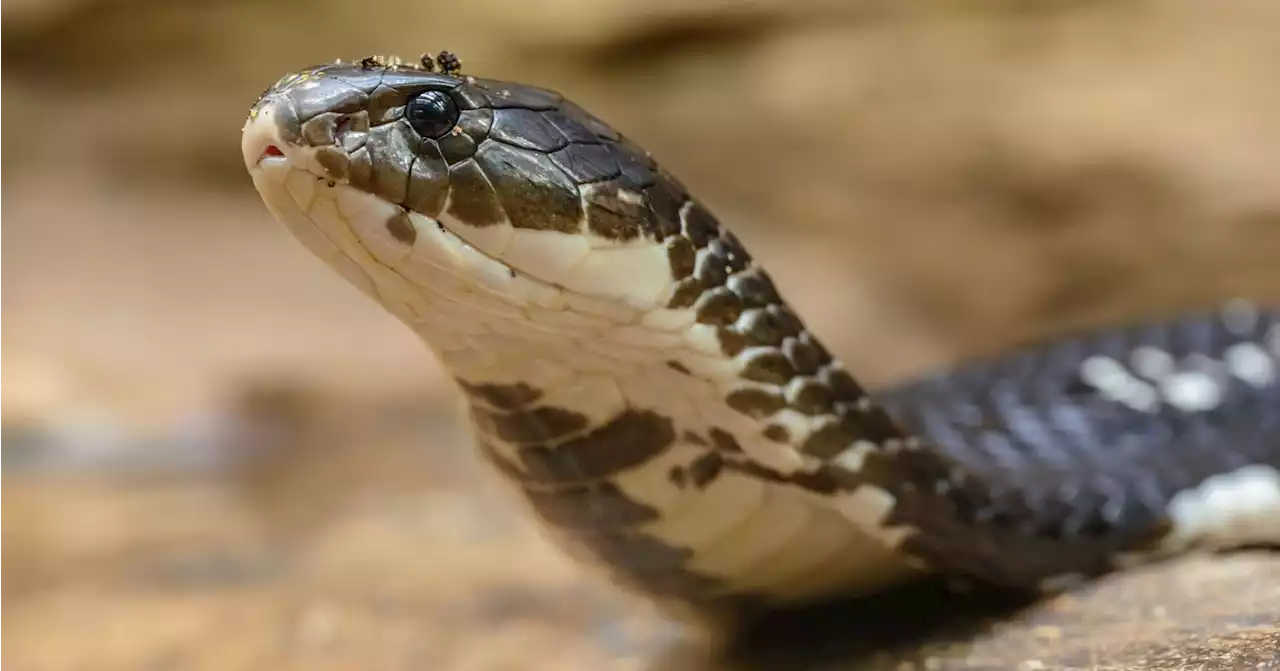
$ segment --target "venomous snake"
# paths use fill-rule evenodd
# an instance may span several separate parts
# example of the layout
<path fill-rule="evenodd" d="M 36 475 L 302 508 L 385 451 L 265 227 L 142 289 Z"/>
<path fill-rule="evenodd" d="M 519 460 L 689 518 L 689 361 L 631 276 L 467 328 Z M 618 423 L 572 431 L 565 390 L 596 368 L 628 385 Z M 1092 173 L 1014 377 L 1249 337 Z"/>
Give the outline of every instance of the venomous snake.
<path fill-rule="evenodd" d="M 418 334 L 455 378 L 467 404 L 480 454 L 527 502 L 550 538 L 567 553 L 677 613 L 723 613 L 874 592 L 930 572 L 1021 590 L 1052 590 L 1146 560 L 1190 550 L 1280 545 L 1280 312 L 1242 301 L 1182 318 L 1075 334 L 869 395 L 805 326 L 743 244 L 646 152 L 581 107 L 546 89 L 461 75 L 448 56 L 414 63 L 376 58 L 311 67 L 283 77 L 256 100 L 243 130 L 242 151 L 256 188 L 271 211 L 309 250 Z"/>

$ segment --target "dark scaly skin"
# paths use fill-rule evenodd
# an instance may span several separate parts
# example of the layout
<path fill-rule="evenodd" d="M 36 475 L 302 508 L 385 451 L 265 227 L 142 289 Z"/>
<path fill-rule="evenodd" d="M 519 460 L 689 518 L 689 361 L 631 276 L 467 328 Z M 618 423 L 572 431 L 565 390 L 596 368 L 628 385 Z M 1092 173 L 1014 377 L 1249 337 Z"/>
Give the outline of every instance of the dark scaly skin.
<path fill-rule="evenodd" d="M 1206 413 L 1183 412 L 1168 406 L 1149 414 L 1105 399 L 1078 379 L 1081 362 L 1093 354 L 1123 360 L 1136 345 L 1162 346 L 1179 359 L 1195 352 L 1218 360 L 1232 343 L 1259 342 L 1278 319 L 1276 311 L 1262 311 L 1248 333 L 1231 333 L 1219 313 L 1056 341 L 877 394 L 882 411 L 804 327 L 737 239 L 642 150 L 559 94 L 528 86 L 370 63 L 320 66 L 282 80 L 263 95 L 291 99 L 297 128 L 285 141 L 333 146 L 318 156 L 330 176 L 436 219 L 446 213 L 477 227 L 507 219 L 516 227 L 576 232 L 584 214 L 590 233 L 618 240 L 640 238 L 664 242 L 677 290 L 668 307 L 695 309 L 699 322 L 717 327 L 722 352 L 732 358 L 751 346 L 771 348 L 747 363 L 741 376 L 765 386 L 724 400 L 739 413 L 762 418 L 783 407 L 832 422 L 794 448 L 826 465 L 805 475 L 782 475 L 739 457 L 730 435 L 692 435 L 708 452 L 683 473 L 692 482 L 732 468 L 786 485 L 832 496 L 872 485 L 893 494 L 897 504 L 886 522 L 915 528 L 903 548 L 940 570 L 1020 589 L 1063 574 L 1093 575 L 1113 569 L 1118 554 L 1154 548 L 1168 528 L 1165 507 L 1177 492 L 1250 463 L 1280 468 L 1280 386 L 1255 387 L 1230 377 L 1222 404 Z M 621 415 L 574 444 L 565 438 L 581 429 L 570 410 L 538 405 L 539 389 L 502 389 L 465 382 L 484 451 L 496 466 L 524 482 L 533 507 L 549 524 L 578 536 L 595 556 L 614 567 L 620 580 L 656 597 L 698 601 L 723 595 L 722 584 L 683 568 L 688 554 L 628 529 L 656 515 L 605 486 L 585 485 L 654 456 L 676 439 L 661 417 L 642 412 Z M 455 132 L 438 140 L 418 137 L 402 117 L 406 100 L 426 90 L 447 91 L 461 111 Z M 856 439 L 878 445 L 858 472 L 849 472 L 830 460 Z M 585 214 L 580 191 L 602 183 L 644 195 L 638 204 L 587 191 Z M 510 468 L 486 445 L 493 440 L 520 446 L 521 469 Z M 784 428 L 762 422 L 762 435 L 789 445 Z M 782 389 L 802 377 L 801 393 L 787 398 Z M 920 439 L 920 449 L 903 449 L 911 435 Z"/>
<path fill-rule="evenodd" d="M 1233 332 L 1220 311 L 1170 321 L 1101 330 L 1027 348 L 888 390 L 877 396 L 894 417 L 990 486 L 985 492 L 970 490 L 945 505 L 954 512 L 937 514 L 938 500 L 926 496 L 908 500 L 893 515 L 904 520 L 933 519 L 929 532 L 909 539 L 913 551 L 949 568 L 999 584 L 1020 587 L 1052 575 L 1096 575 L 1114 569 L 1117 553 L 1141 551 L 1157 544 L 1166 529 L 1165 508 L 1174 495 L 1215 475 L 1258 463 L 1280 468 L 1280 384 L 1260 388 L 1226 375 L 1224 399 L 1211 411 L 1187 412 L 1165 403 L 1153 414 L 1106 399 L 1080 378 L 1081 362 L 1090 355 L 1124 361 L 1137 346 L 1158 347 L 1180 361 L 1197 354 L 1221 361 L 1227 348 L 1240 343 L 1263 342 L 1269 329 L 1280 329 L 1280 312 L 1263 310 L 1248 331 Z"/>

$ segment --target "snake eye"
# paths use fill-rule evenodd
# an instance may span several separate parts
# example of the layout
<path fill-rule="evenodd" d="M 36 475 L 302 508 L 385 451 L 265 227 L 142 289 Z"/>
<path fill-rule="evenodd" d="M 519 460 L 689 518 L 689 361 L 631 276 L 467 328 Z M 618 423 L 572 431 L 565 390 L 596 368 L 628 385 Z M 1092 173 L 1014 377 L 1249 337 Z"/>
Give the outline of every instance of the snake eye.
<path fill-rule="evenodd" d="M 444 92 L 431 90 L 424 92 L 408 101 L 405 111 L 405 116 L 411 126 L 422 138 L 439 138 L 451 131 L 459 118 L 459 112 L 451 97 Z"/>

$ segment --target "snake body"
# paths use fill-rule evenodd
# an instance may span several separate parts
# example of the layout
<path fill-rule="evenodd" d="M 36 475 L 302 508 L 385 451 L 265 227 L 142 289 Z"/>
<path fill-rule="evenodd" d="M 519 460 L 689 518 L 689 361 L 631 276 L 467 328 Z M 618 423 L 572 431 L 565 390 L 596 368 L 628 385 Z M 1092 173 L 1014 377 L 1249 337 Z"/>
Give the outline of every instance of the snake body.
<path fill-rule="evenodd" d="M 242 136 L 245 162 L 266 205 L 308 249 L 417 333 L 457 381 L 472 417 L 478 451 L 526 500 L 546 531 L 564 550 L 659 603 L 694 613 L 736 611 L 876 591 L 927 571 L 1020 589 L 1051 589 L 1141 561 L 1190 549 L 1280 545 L 1280 312 L 1244 302 L 1171 320 L 1080 334 L 969 364 L 874 395 L 867 393 L 807 328 L 739 240 L 647 153 L 582 108 L 551 91 L 387 59 L 309 67 L 279 80 L 253 105 Z"/>

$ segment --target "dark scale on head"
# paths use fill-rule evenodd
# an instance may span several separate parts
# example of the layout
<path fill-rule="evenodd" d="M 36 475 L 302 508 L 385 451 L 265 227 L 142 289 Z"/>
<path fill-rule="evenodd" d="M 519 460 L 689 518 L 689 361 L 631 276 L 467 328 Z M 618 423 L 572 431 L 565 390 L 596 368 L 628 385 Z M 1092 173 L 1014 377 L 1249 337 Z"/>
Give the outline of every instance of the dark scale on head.
<path fill-rule="evenodd" d="M 590 190 L 586 197 L 588 208 L 587 212 L 589 230 L 596 235 L 608 239 L 627 241 L 641 237 L 649 228 L 649 210 L 639 192 L 631 190 L 617 181 L 610 181 Z M 630 193 L 630 199 L 625 195 Z"/>
<path fill-rule="evenodd" d="M 393 58 L 369 57 L 352 64 L 327 64 L 284 78 L 263 95 L 285 98 L 290 104 L 278 106 L 282 140 L 312 146 L 327 176 L 434 219 L 448 213 L 467 225 L 481 227 L 507 222 L 517 228 L 591 234 L 613 240 L 682 241 L 680 210 L 689 199 L 684 188 L 645 152 L 603 122 L 555 92 L 519 84 L 459 75 L 457 56 L 443 52 L 409 63 Z M 691 273 L 692 250 L 687 241 L 670 247 L 674 278 Z"/>

